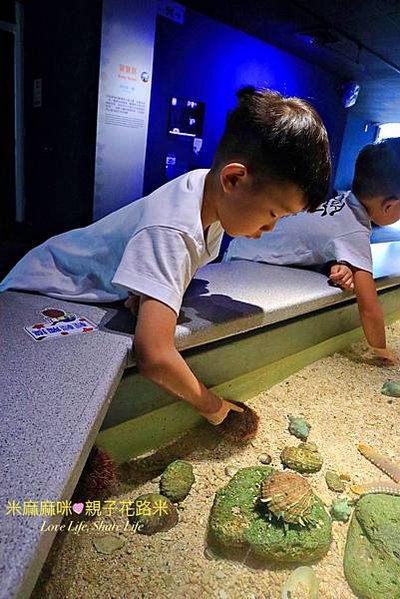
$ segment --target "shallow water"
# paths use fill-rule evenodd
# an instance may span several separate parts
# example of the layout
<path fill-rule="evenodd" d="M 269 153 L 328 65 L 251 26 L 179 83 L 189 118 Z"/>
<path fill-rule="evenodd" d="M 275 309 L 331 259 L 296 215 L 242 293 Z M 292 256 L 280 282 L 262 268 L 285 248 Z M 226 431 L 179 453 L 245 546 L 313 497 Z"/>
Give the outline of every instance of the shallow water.
<path fill-rule="evenodd" d="M 208 516 L 216 491 L 227 483 L 230 477 L 225 472 L 227 465 L 233 470 L 248 466 L 259 465 L 258 455 L 268 453 L 272 458 L 272 466 L 280 467 L 279 453 L 286 444 L 297 445 L 298 441 L 287 432 L 288 414 L 305 417 L 312 426 L 309 440 L 314 441 L 325 459 L 321 472 L 307 476 L 317 494 L 327 506 L 338 496 L 327 488 L 324 477 L 327 468 L 351 475 L 351 482 L 347 483 L 347 495 L 351 498 L 350 485 L 386 477 L 357 452 L 356 445 L 362 441 L 400 462 L 400 439 L 399 430 L 400 400 L 382 395 L 380 391 L 385 380 L 400 378 L 399 368 L 385 368 L 360 360 L 366 345 L 357 343 L 353 351 L 331 356 L 318 361 L 257 396 L 248 404 L 260 414 L 260 431 L 253 441 L 239 447 L 222 440 L 209 425 L 196 429 L 168 449 L 144 460 L 123 467 L 117 493 L 108 499 L 131 500 L 144 492 L 158 492 L 158 475 L 164 465 L 177 458 L 185 458 L 192 463 L 196 480 L 189 495 L 181 505 L 179 524 L 171 530 L 151 536 L 123 530 L 126 518 L 114 513 L 111 519 L 103 516 L 89 517 L 87 530 L 60 532 L 57 536 L 32 596 L 33 599 L 150 598 L 164 599 L 172 597 L 198 599 L 211 597 L 219 599 L 279 599 L 285 581 L 293 568 L 254 568 L 245 558 L 241 563 L 205 557 Z M 342 561 L 348 524 L 333 522 L 333 543 L 327 555 L 312 567 L 319 578 L 321 599 L 350 599 L 355 597 L 344 579 Z M 107 533 L 98 530 L 102 523 L 109 526 L 114 523 L 113 532 L 125 540 L 125 545 L 110 556 L 97 553 L 92 540 Z M 400 354 L 400 321 L 387 327 L 389 345 Z M 74 523 L 78 523 L 83 519 L 75 516 Z"/>

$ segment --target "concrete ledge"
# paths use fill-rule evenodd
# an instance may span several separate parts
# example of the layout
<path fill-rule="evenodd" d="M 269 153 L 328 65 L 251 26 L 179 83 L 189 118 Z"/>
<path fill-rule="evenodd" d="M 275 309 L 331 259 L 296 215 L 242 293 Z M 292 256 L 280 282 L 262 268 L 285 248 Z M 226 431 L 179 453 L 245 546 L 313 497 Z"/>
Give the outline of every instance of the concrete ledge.
<path fill-rule="evenodd" d="M 213 264 L 200 268 L 185 297 L 182 309 L 182 323 L 177 328 L 177 346 L 181 349 L 193 348 L 207 343 L 283 321 L 330 306 L 355 300 L 354 294 L 329 286 L 326 276 L 304 269 L 274 266 L 242 260 L 232 262 Z M 373 245 L 374 275 L 378 289 L 382 290 L 400 284 L 400 242 Z"/>
<path fill-rule="evenodd" d="M 63 339 L 38 342 L 32 339 L 23 331 L 23 327 L 39 320 L 38 312 L 49 305 L 77 312 L 99 323 L 105 311 L 92 306 L 71 303 L 32 294 L 11 292 L 0 294 L 0 329 L 2 333 L 4 348 L 1 355 L 0 384 L 1 409 L 0 428 L 0 455 L 3 466 L 0 490 L 1 509 L 0 516 L 0 598 L 29 597 L 55 534 L 39 531 L 44 520 L 54 523 L 61 521 L 61 516 L 42 516 L 6 515 L 6 505 L 11 502 L 37 501 L 53 501 L 70 499 L 127 362 L 127 356 L 132 340 L 100 331 L 83 336 L 79 335 Z"/>
<path fill-rule="evenodd" d="M 334 305 L 355 302 L 354 294 L 342 291 L 327 284 L 327 276 L 304 269 L 275 266 L 241 260 L 232 262 L 212 264 L 199 269 L 185 296 L 176 332 L 176 345 L 179 350 L 194 348 L 216 341 L 300 316 Z M 400 241 L 386 244 L 376 244 L 372 246 L 374 262 L 374 275 L 379 291 L 400 284 Z M 103 330 L 122 335 L 132 335 L 136 320 L 125 310 L 109 308 L 102 322 Z M 130 353 L 127 367 L 134 366 L 134 355 Z"/>

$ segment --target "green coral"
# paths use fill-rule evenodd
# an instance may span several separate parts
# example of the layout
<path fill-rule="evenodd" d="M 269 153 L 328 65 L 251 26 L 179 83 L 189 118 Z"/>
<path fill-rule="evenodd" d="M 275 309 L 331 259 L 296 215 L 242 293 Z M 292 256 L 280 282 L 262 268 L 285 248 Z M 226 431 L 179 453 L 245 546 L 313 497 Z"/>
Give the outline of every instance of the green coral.
<path fill-rule="evenodd" d="M 190 491 L 195 479 L 192 466 L 189 462 L 182 460 L 176 460 L 167 466 L 160 479 L 160 492 L 174 502 L 179 502 L 186 498 Z"/>
<path fill-rule="evenodd" d="M 291 434 L 300 439 L 304 441 L 308 438 L 310 432 L 311 426 L 307 421 L 301 418 L 295 417 L 291 415 L 288 415 L 289 425 L 288 429 Z"/>
<path fill-rule="evenodd" d="M 348 498 L 343 498 L 341 499 L 333 500 L 330 512 L 333 519 L 339 521 L 343 522 L 347 522 L 351 514 L 351 509 L 348 503 Z"/>
<path fill-rule="evenodd" d="M 265 506 L 259 506 L 260 485 L 268 473 L 274 472 L 272 468 L 265 466 L 244 468 L 238 471 L 228 484 L 216 493 L 209 521 L 209 543 L 216 546 L 227 557 L 241 559 L 246 552 L 251 551 L 252 556 L 263 561 L 274 561 L 284 563 L 308 562 L 322 557 L 327 551 L 331 542 L 331 523 L 322 503 L 316 496 L 311 515 L 318 524 L 313 526 L 290 525 L 289 530 L 285 530 L 284 523 L 274 518 L 270 521 L 265 515 Z"/>
<path fill-rule="evenodd" d="M 261 483 L 267 475 L 274 471 L 270 466 L 260 466 L 240 469 L 232 478 L 228 484 L 216 493 L 210 517 L 210 541 L 218 545 L 237 547 L 243 547 L 244 541 L 244 534 L 254 518 L 254 514 L 260 492 Z"/>
<path fill-rule="evenodd" d="M 347 581 L 354 592 L 367 599 L 400 599 L 400 497 L 383 494 L 370 494 L 364 496 L 358 501 L 349 526 L 344 557 L 344 570 Z"/>
<path fill-rule="evenodd" d="M 383 385 L 381 391 L 382 394 L 393 397 L 400 397 L 400 381 L 386 381 Z"/>

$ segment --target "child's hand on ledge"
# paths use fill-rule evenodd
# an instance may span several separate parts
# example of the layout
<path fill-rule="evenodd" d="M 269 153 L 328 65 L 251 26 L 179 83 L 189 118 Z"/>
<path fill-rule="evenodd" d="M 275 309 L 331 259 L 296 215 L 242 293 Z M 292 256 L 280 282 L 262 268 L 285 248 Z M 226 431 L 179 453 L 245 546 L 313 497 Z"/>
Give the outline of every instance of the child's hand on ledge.
<path fill-rule="evenodd" d="M 371 347 L 371 348 L 377 357 L 388 362 L 389 364 L 394 365 L 399 365 L 400 361 L 399 357 L 387 348 L 377 348 Z"/>
<path fill-rule="evenodd" d="M 349 267 L 343 264 L 335 264 L 331 267 L 330 274 L 330 280 L 336 285 L 345 290 L 349 291 L 353 291 L 354 289 L 353 273 Z"/>

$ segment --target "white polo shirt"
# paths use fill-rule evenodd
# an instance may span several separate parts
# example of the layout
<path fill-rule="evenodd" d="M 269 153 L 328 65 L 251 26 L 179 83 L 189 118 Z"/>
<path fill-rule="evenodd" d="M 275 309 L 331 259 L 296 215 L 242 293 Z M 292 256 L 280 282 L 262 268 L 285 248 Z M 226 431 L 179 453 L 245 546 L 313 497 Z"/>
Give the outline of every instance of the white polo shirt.
<path fill-rule="evenodd" d="M 223 261 L 242 259 L 280 265 L 317 266 L 332 261 L 345 261 L 355 267 L 372 273 L 372 257 L 370 244 L 371 224 L 367 211 L 352 192 L 344 192 L 320 205 L 317 211 L 313 213 L 303 212 L 281 218 L 271 232 L 263 233 L 259 239 L 237 238 L 232 240 L 224 256 Z"/>
<path fill-rule="evenodd" d="M 209 169 L 197 169 L 172 180 L 150 194 L 123 207 L 86 227 L 69 231 L 53 237 L 30 251 L 18 262 L 0 284 L 0 292 L 7 289 L 30 290 L 61 299 L 89 302 L 111 302 L 128 298 L 128 291 L 149 296 L 168 304 L 178 315 L 184 292 L 199 267 L 215 259 L 218 255 L 223 234 L 223 230 L 219 222 L 213 223 L 204 235 L 201 216 L 205 179 Z"/>

